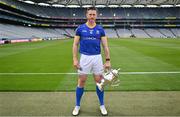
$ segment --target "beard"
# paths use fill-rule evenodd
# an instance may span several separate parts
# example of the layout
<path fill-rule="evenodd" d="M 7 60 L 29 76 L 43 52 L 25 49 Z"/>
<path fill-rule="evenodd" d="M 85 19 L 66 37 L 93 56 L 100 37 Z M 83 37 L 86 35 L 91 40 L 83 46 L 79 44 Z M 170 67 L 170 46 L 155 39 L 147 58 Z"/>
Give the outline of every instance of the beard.
<path fill-rule="evenodd" d="M 91 24 L 95 23 L 95 20 L 94 19 L 90 19 L 89 21 Z"/>

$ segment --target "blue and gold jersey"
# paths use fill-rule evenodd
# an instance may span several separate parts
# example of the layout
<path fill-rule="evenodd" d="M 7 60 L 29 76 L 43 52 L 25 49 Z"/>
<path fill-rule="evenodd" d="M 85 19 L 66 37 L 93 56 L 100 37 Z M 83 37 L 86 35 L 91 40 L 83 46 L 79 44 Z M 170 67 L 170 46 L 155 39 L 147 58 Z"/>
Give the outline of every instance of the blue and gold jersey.
<path fill-rule="evenodd" d="M 99 25 L 97 25 L 93 28 L 89 28 L 86 24 L 83 24 L 79 26 L 76 30 L 76 36 L 80 36 L 80 46 L 79 51 L 81 54 L 90 55 L 97 55 L 101 53 L 101 37 L 105 36 L 105 33 L 103 28 Z"/>

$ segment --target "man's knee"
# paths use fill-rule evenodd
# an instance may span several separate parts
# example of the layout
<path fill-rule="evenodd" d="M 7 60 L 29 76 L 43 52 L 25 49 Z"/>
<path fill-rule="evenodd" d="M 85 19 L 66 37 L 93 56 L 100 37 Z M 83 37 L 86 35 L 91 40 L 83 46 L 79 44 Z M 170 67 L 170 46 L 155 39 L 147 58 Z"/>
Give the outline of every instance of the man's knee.
<path fill-rule="evenodd" d="M 81 76 L 79 76 L 78 83 L 79 88 L 80 87 L 84 87 L 85 83 L 87 79 L 87 76 L 85 75 Z"/>
<path fill-rule="evenodd" d="M 102 78 L 104 77 L 101 75 L 94 75 L 94 79 L 96 83 L 100 83 Z"/>
<path fill-rule="evenodd" d="M 78 83 L 79 88 L 80 87 L 84 87 L 85 86 L 85 82 L 87 81 L 84 80 L 80 80 Z"/>

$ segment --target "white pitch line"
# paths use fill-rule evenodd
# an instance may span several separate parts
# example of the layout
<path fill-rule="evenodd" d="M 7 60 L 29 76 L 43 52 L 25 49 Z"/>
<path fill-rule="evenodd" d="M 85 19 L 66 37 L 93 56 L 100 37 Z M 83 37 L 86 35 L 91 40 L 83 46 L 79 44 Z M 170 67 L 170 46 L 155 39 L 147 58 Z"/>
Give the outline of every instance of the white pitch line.
<path fill-rule="evenodd" d="M 167 72 L 163 71 L 165 72 L 120 72 L 120 74 L 127 75 L 136 75 L 151 74 L 180 74 L 180 71 L 165 71 Z M 0 75 L 76 75 L 79 73 L 0 73 Z"/>
<path fill-rule="evenodd" d="M 180 74 L 180 71 L 174 71 L 168 72 L 169 71 L 165 72 L 120 72 L 120 74 L 141 74 L 139 75 L 144 74 Z"/>
<path fill-rule="evenodd" d="M 0 73 L 0 75 L 76 75 L 78 73 Z"/>

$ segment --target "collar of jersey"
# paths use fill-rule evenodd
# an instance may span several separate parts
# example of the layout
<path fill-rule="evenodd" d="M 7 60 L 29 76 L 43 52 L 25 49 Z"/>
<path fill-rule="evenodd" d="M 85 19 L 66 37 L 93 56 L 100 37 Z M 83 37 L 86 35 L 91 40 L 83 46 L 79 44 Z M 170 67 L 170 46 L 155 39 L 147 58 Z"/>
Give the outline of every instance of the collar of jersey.
<path fill-rule="evenodd" d="M 97 25 L 97 24 L 92 28 L 90 28 L 85 22 L 85 26 L 89 28 L 90 29 L 94 29 Z"/>

